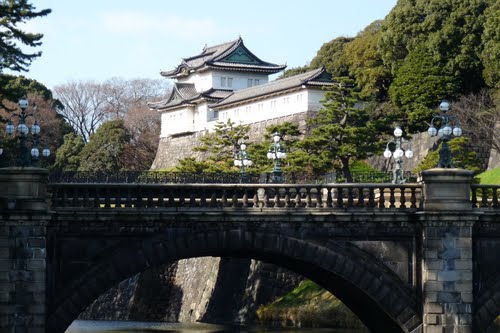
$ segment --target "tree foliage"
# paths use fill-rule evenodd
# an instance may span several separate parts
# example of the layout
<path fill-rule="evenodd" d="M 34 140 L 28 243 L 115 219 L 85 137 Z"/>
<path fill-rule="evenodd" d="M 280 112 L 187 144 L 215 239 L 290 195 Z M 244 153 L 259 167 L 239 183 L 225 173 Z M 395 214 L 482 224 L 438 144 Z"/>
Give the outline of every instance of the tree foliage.
<path fill-rule="evenodd" d="M 85 145 L 82 137 L 78 135 L 73 132 L 64 135 L 64 142 L 57 150 L 55 161 L 53 168 L 54 170 L 63 171 L 76 171 L 80 168 L 81 160 L 80 154 Z"/>
<path fill-rule="evenodd" d="M 399 68 L 403 66 L 407 57 L 415 51 L 428 50 L 436 63 L 440 64 L 443 70 L 457 80 L 456 85 L 459 89 L 454 93 L 473 91 L 482 85 L 483 80 L 481 76 L 482 66 L 480 59 L 482 48 L 481 38 L 484 28 L 484 12 L 488 5 L 486 0 L 472 0 L 468 1 L 456 0 L 445 1 L 439 0 L 400 0 L 385 19 L 382 27 L 383 31 L 380 46 L 382 58 L 391 69 L 393 74 L 397 76 Z"/>
<path fill-rule="evenodd" d="M 345 62 L 343 55 L 344 49 L 347 43 L 351 42 L 354 38 L 346 37 L 338 37 L 329 42 L 325 43 L 321 47 L 318 51 L 316 56 L 312 60 L 310 64 L 310 68 L 319 68 L 323 66 L 325 67 L 326 71 L 335 77 L 340 77 L 349 75 L 349 71 L 348 66 Z"/>
<path fill-rule="evenodd" d="M 484 67 L 483 74 L 485 80 L 488 86 L 496 89 L 500 89 L 500 82 L 499 84 L 500 76 L 500 1 L 490 0 L 490 6 L 485 10 L 484 17 L 484 32 L 482 37 L 482 41 L 484 46 L 483 50 L 481 54 L 481 59 Z"/>
<path fill-rule="evenodd" d="M 449 148 L 451 152 L 453 167 L 470 170 L 476 173 L 480 172 L 482 168 L 481 162 L 474 151 L 471 148 L 469 138 L 462 136 L 454 138 L 449 141 Z M 414 171 L 418 172 L 429 169 L 436 168 L 439 160 L 439 150 L 441 149 L 442 143 L 440 143 L 438 147 L 433 151 L 430 152 L 420 163 Z"/>
<path fill-rule="evenodd" d="M 309 123 L 312 127 L 311 134 L 300 143 L 300 147 L 311 157 L 310 168 L 317 172 L 322 169 L 326 172 L 336 162 L 340 164 L 344 177 L 348 182 L 352 181 L 349 165 L 352 159 L 362 159 L 380 148 L 378 142 L 376 123 L 371 117 L 370 112 L 365 108 L 357 106 L 360 101 L 358 93 L 351 79 L 345 78 L 338 78 L 338 84 L 332 89 L 326 92 L 323 107 L 318 113 L 316 117 L 310 119 Z"/>
<path fill-rule="evenodd" d="M 79 155 L 80 161 L 79 171 L 94 171 L 113 172 L 119 170 L 123 170 L 125 165 L 124 154 L 130 139 L 130 135 L 125 127 L 123 120 L 112 120 L 104 123 L 99 127 L 95 133 L 91 135 L 88 143 L 84 146 Z"/>
<path fill-rule="evenodd" d="M 23 24 L 32 19 L 48 15 L 52 11 L 49 9 L 44 9 L 37 12 L 35 7 L 26 0 L 4 0 L 0 2 L 0 73 L 5 69 L 9 69 L 13 71 L 27 71 L 27 68 L 33 60 L 41 55 L 41 51 L 33 53 L 27 53 L 21 45 L 29 47 L 37 47 L 41 45 L 41 40 L 44 34 L 26 32 L 20 29 L 19 25 Z"/>
<path fill-rule="evenodd" d="M 349 71 L 349 75 L 355 79 L 357 84 L 360 88 L 360 97 L 366 99 L 375 99 L 381 101 L 385 100 L 387 96 L 387 92 L 392 79 L 390 71 L 385 65 L 379 52 L 379 45 L 382 33 L 380 29 L 382 21 L 378 20 L 370 24 L 351 41 L 345 44 L 341 57 L 347 66 Z"/>

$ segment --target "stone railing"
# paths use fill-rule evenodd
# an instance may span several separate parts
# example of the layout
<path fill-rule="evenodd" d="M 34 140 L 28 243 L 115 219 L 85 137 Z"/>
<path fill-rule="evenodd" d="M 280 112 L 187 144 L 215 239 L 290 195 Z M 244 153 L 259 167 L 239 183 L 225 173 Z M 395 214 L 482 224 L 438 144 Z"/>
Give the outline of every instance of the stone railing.
<path fill-rule="evenodd" d="M 471 187 L 471 203 L 473 208 L 488 208 L 499 209 L 500 207 L 499 203 L 500 189 L 500 185 L 486 185 L 473 184 Z"/>
<path fill-rule="evenodd" d="M 298 209 L 307 208 L 332 209 L 387 209 L 416 210 L 421 207 L 421 185 L 415 184 L 394 185 L 390 184 L 345 184 L 323 185 L 275 184 L 66 184 L 49 184 L 52 209 L 67 208 L 75 209 L 82 208 L 113 209 L 136 209 L 153 208 L 157 209 L 200 208 L 290 208 Z"/>

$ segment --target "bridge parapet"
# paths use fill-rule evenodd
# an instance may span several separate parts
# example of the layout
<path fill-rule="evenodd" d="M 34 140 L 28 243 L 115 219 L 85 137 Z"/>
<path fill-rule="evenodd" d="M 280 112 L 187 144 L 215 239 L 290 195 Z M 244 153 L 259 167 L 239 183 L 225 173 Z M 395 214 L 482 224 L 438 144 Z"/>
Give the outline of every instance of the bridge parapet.
<path fill-rule="evenodd" d="M 291 208 L 295 209 L 312 208 L 345 210 L 358 209 L 380 209 L 417 210 L 421 207 L 421 185 L 415 184 L 394 185 L 390 184 L 345 184 L 323 185 L 267 184 L 71 184 L 50 184 L 49 189 L 52 193 L 52 209 L 71 208 L 106 208 L 123 209 L 127 208 L 142 209 L 150 208 L 161 209 L 167 209 L 184 207 L 197 208 Z"/>

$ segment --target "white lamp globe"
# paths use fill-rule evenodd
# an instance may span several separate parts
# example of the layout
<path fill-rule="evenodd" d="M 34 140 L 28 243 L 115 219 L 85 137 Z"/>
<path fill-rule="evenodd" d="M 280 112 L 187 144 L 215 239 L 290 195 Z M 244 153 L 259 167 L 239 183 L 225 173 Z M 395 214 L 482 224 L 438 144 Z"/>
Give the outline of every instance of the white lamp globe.
<path fill-rule="evenodd" d="M 285 152 L 284 152 L 281 154 L 281 158 L 284 159 L 288 158 L 287 157 L 287 153 Z"/>
<path fill-rule="evenodd" d="M 248 162 L 248 166 L 252 166 L 253 164 L 252 160 L 247 160 Z"/>
<path fill-rule="evenodd" d="M 401 137 L 403 133 L 402 129 L 400 127 L 396 127 L 394 131 L 394 136 L 397 137 Z"/>
<path fill-rule="evenodd" d="M 444 133 L 443 134 L 443 130 L 444 129 L 440 128 L 437 133 L 438 137 L 441 137 L 439 138 L 443 137 Z"/>
<path fill-rule="evenodd" d="M 432 124 L 428 129 L 428 134 L 432 137 L 436 136 L 438 131 L 437 130 Z"/>
<path fill-rule="evenodd" d="M 443 134 L 447 136 L 452 134 L 452 128 L 448 125 L 446 125 L 443 129 Z"/>
<path fill-rule="evenodd" d="M 275 154 L 272 152 L 268 152 L 267 154 L 267 158 L 270 159 L 274 159 L 275 158 Z"/>
<path fill-rule="evenodd" d="M 36 148 L 32 148 L 31 151 L 31 156 L 35 158 L 38 158 L 39 154 L 39 150 Z"/>
<path fill-rule="evenodd" d="M 404 154 L 403 150 L 399 148 L 397 148 L 394 153 L 394 157 L 397 158 L 401 158 Z"/>
<path fill-rule="evenodd" d="M 453 129 L 453 135 L 458 137 L 459 136 L 463 135 L 462 134 L 462 129 L 460 127 L 456 127 L 454 128 Z"/>
<path fill-rule="evenodd" d="M 411 159 L 413 156 L 414 155 L 412 150 L 409 150 L 405 151 L 405 154 L 406 158 Z"/>
<path fill-rule="evenodd" d="M 39 125 L 35 122 L 33 126 L 31 128 L 31 133 L 34 135 L 38 135 L 40 133 L 41 129 Z"/>
<path fill-rule="evenodd" d="M 246 144 L 242 143 L 240 146 L 240 149 L 244 151 L 245 149 L 246 151 L 246 146 L 247 148 Z"/>
<path fill-rule="evenodd" d="M 14 133 L 15 129 L 14 125 L 10 122 L 9 122 L 6 127 L 6 132 L 10 135 L 12 135 Z"/>
<path fill-rule="evenodd" d="M 277 143 L 280 141 L 281 138 L 276 132 L 273 136 L 273 140 L 276 144 Z"/>
<path fill-rule="evenodd" d="M 27 124 L 22 123 L 20 124 L 19 124 L 17 128 L 18 132 L 24 135 L 28 134 L 29 130 L 27 126 L 25 125 Z"/>
<path fill-rule="evenodd" d="M 0 148 L 0 155 L 4 154 L 3 153 L 3 148 Z"/>
<path fill-rule="evenodd" d="M 444 100 L 440 103 L 439 108 L 440 110 L 444 112 L 448 111 L 449 109 L 449 105 L 448 101 Z"/>
<path fill-rule="evenodd" d="M 391 151 L 388 149 L 386 149 L 383 154 L 384 157 L 386 158 L 390 158 L 392 155 Z"/>
<path fill-rule="evenodd" d="M 24 110 L 28 107 L 28 100 L 23 98 L 24 99 L 19 100 L 18 104 L 21 109 Z"/>
<path fill-rule="evenodd" d="M 49 157 L 50 155 L 50 150 L 48 148 L 44 148 L 42 151 L 42 155 L 45 157 Z"/>

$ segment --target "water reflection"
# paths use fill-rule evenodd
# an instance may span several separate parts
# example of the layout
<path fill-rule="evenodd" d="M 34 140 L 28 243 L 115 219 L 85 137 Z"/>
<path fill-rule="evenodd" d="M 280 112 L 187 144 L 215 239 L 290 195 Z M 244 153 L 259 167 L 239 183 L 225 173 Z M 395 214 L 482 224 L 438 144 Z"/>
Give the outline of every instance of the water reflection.
<path fill-rule="evenodd" d="M 147 333 L 155 332 L 185 333 L 215 333 L 224 332 L 247 333 L 302 333 L 306 332 L 337 333 L 364 333 L 368 331 L 362 330 L 322 329 L 316 328 L 306 329 L 276 328 L 254 327 L 227 326 L 197 323 L 185 323 L 141 322 L 113 321 L 86 321 L 78 320 L 73 322 L 65 333 Z"/>

